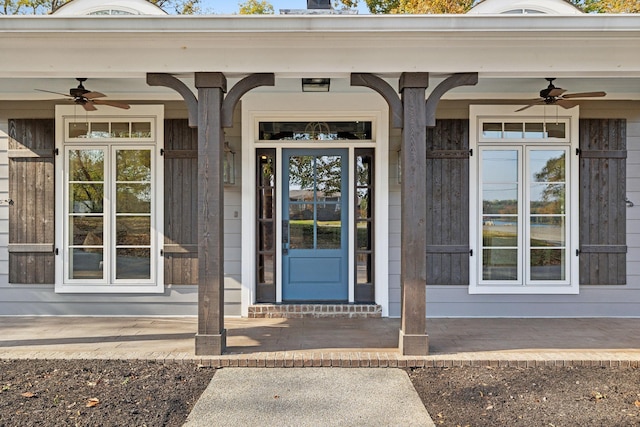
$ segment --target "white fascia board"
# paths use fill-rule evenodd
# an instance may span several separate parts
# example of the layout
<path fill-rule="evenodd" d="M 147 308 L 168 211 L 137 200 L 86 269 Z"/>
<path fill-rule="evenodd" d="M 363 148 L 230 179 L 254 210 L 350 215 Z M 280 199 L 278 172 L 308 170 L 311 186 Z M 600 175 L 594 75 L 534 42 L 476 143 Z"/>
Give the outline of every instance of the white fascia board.
<path fill-rule="evenodd" d="M 639 31 L 640 16 L 636 14 L 585 14 L 581 15 L 343 15 L 324 16 L 320 15 L 297 16 L 293 15 L 235 15 L 125 16 L 41 16 L 21 15 L 0 17 L 0 33 L 13 32 L 45 33 L 52 32 L 115 32 L 142 33 L 147 32 L 212 33 L 216 32 L 231 33 L 348 33 L 426 33 L 443 32 L 447 33 L 486 32 L 556 32 L 560 33 L 575 32 L 614 32 L 627 31 L 637 35 Z"/>
<path fill-rule="evenodd" d="M 190 73 L 197 71 L 219 71 L 233 77 L 256 72 L 272 72 L 279 76 L 347 76 L 352 72 L 368 72 L 397 77 L 401 72 L 426 71 L 433 73 L 478 72 L 488 75 L 523 75 L 534 76 L 555 75 L 640 77 L 640 15 L 522 16 L 407 15 L 393 16 L 248 16 L 88 17 L 22 16 L 0 17 L 0 51 L 12 60 L 0 65 L 0 77 L 33 77 L 81 75 L 91 77 L 141 77 L 147 72 Z"/>

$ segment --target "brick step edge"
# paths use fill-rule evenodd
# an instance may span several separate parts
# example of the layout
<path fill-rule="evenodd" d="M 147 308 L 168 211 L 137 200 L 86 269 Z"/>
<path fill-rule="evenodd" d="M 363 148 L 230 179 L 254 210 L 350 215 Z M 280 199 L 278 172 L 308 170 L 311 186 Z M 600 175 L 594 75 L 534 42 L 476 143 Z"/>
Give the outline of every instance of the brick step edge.
<path fill-rule="evenodd" d="M 249 307 L 248 314 L 248 318 L 353 318 L 380 318 L 382 315 L 382 309 L 380 305 L 368 304 L 257 304 Z"/>

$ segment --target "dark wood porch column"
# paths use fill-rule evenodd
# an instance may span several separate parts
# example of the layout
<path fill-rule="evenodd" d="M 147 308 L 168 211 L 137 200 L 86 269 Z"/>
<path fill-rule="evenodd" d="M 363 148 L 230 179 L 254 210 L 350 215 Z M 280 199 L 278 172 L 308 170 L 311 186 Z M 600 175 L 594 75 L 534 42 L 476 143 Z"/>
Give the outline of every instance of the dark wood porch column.
<path fill-rule="evenodd" d="M 224 327 L 224 234 L 223 230 L 224 212 L 223 156 L 224 136 L 223 127 L 233 127 L 233 113 L 237 103 L 245 93 L 257 87 L 275 85 L 275 77 L 273 73 L 257 73 L 245 77 L 234 86 L 225 98 L 227 84 L 225 76 L 219 72 L 195 72 L 195 85 L 198 90 L 198 99 L 185 84 L 172 75 L 163 73 L 147 73 L 147 83 L 151 86 L 162 86 L 170 88 L 181 94 L 188 108 L 189 127 L 198 127 L 198 330 L 196 336 L 195 355 L 219 355 L 224 352 L 226 345 L 226 331 Z"/>
<path fill-rule="evenodd" d="M 226 348 L 226 331 L 224 327 L 224 241 L 223 224 L 224 216 L 223 155 L 224 135 L 221 120 L 222 105 L 227 84 L 225 76 L 221 72 L 195 73 L 195 85 L 198 90 L 198 234 L 199 238 L 198 249 L 198 328 L 195 344 L 195 355 L 221 355 Z"/>
<path fill-rule="evenodd" d="M 399 337 L 399 349 L 403 355 L 428 355 L 428 336 L 426 332 L 426 197 L 425 189 L 426 175 L 426 113 L 425 92 L 428 85 L 429 73 L 402 73 L 399 83 L 399 91 L 402 95 L 403 113 L 403 125 L 401 155 L 402 168 L 401 197 L 401 325 Z"/>

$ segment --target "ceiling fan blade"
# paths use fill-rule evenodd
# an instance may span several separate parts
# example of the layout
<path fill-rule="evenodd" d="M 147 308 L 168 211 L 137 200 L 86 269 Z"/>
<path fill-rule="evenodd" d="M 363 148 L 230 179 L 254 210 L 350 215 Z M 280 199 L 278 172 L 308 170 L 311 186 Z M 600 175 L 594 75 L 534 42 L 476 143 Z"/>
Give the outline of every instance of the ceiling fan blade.
<path fill-rule="evenodd" d="M 68 94 L 66 94 L 58 92 L 46 90 L 38 89 L 34 89 L 37 91 L 54 94 L 67 97 L 72 97 Z"/>
<path fill-rule="evenodd" d="M 555 104 L 560 106 L 566 109 L 572 108 L 576 106 L 578 104 L 575 102 L 573 102 L 562 99 L 558 99 L 555 103 Z"/>
<path fill-rule="evenodd" d="M 596 91 L 598 92 L 591 92 L 575 93 L 564 95 L 563 98 L 570 99 L 570 98 L 587 97 L 602 97 L 606 96 L 606 93 L 601 91 Z"/>
<path fill-rule="evenodd" d="M 97 109 L 92 101 L 88 100 L 80 105 L 87 111 L 96 111 Z"/>
<path fill-rule="evenodd" d="M 547 96 L 552 97 L 560 96 L 561 95 L 566 92 L 566 90 L 561 88 L 555 88 L 551 89 L 547 95 Z"/>
<path fill-rule="evenodd" d="M 129 109 L 130 105 L 127 104 L 114 101 L 106 100 L 99 100 L 98 99 L 91 101 L 94 103 L 100 105 L 106 105 L 118 108 L 125 109 Z"/>
<path fill-rule="evenodd" d="M 545 103 L 543 99 L 537 99 L 532 101 L 534 101 L 525 106 L 519 109 L 515 110 L 515 112 L 520 112 L 537 105 L 544 105 Z"/>
<path fill-rule="evenodd" d="M 83 98 L 84 97 L 88 99 L 93 99 L 107 96 L 103 93 L 91 91 L 83 94 Z"/>

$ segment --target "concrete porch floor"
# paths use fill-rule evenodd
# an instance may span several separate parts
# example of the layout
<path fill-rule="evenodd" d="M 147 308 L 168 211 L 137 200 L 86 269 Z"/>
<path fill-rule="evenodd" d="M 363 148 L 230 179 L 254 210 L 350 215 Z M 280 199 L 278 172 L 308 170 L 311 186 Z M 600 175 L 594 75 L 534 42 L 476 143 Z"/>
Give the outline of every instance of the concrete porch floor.
<path fill-rule="evenodd" d="M 523 366 L 552 365 L 640 366 L 640 318 L 518 319 L 428 319 L 427 326 L 429 337 L 430 355 L 422 357 L 400 355 L 397 349 L 400 319 L 351 319 L 345 318 L 261 319 L 225 318 L 228 351 L 222 356 L 195 356 L 194 336 L 198 320 L 194 317 L 3 317 L 0 321 L 0 359 L 71 359 L 136 359 L 162 361 L 189 361 L 216 366 L 297 367 L 320 366 L 361 367 L 447 366 L 468 365 Z"/>

